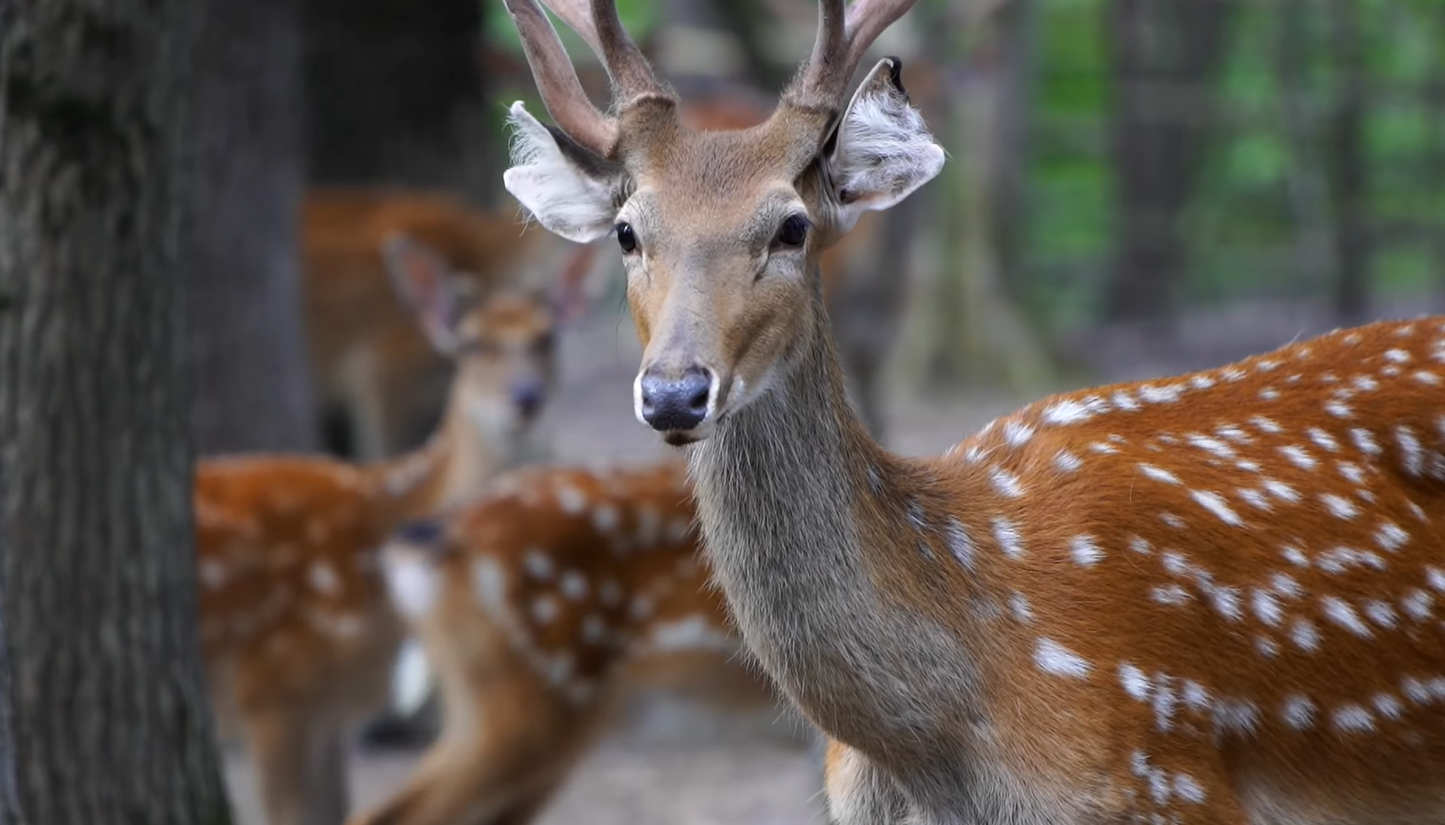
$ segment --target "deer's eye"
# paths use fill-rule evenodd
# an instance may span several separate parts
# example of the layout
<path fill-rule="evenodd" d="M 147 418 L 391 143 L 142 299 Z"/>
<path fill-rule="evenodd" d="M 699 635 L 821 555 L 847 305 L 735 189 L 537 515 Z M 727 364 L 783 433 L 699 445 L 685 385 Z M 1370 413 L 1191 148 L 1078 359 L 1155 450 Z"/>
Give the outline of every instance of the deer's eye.
<path fill-rule="evenodd" d="M 808 219 L 800 215 L 791 215 L 783 221 L 778 231 L 777 242 L 781 246 L 794 248 L 802 246 L 806 240 L 809 225 Z"/>
<path fill-rule="evenodd" d="M 624 254 L 630 254 L 637 250 L 637 240 L 633 228 L 626 222 L 620 222 L 616 224 L 615 229 L 619 244 Z"/>

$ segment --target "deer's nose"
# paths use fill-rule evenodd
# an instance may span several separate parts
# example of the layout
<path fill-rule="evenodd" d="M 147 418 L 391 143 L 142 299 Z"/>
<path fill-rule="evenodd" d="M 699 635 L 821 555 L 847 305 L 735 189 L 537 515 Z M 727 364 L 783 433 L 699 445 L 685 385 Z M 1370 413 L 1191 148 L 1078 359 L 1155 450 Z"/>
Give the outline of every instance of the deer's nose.
<path fill-rule="evenodd" d="M 511 389 L 512 402 L 523 416 L 529 418 L 537 414 L 545 401 L 546 391 L 542 381 L 538 379 L 527 379 L 514 383 Z"/>
<path fill-rule="evenodd" d="M 713 382 L 711 371 L 701 366 L 692 366 L 683 371 L 678 378 L 668 378 L 648 370 L 639 381 L 641 415 L 644 421 L 656 430 L 664 432 L 690 430 L 700 425 L 708 414 L 709 398 Z"/>

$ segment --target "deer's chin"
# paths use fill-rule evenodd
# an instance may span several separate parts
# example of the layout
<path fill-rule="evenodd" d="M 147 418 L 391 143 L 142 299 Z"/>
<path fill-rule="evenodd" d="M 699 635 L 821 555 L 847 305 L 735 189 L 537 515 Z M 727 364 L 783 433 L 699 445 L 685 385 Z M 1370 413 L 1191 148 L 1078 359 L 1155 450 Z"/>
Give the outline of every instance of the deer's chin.
<path fill-rule="evenodd" d="M 711 417 L 698 426 L 687 430 L 669 430 L 658 433 L 666 445 L 680 448 L 703 441 L 710 437 L 715 430 L 714 421 Z"/>

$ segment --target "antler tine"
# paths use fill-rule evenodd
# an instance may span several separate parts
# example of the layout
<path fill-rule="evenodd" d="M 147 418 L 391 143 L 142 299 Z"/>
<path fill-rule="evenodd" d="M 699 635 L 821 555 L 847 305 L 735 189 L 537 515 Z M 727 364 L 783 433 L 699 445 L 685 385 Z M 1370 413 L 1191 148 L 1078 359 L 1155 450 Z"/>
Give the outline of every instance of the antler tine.
<path fill-rule="evenodd" d="M 604 60 L 618 90 L 625 99 L 654 95 L 671 98 L 670 94 L 657 79 L 648 61 L 623 27 L 614 0 L 591 0 L 591 15 Z M 579 0 L 565 0 L 570 3 Z"/>
<path fill-rule="evenodd" d="M 848 10 L 846 25 L 848 44 L 845 77 L 850 78 L 863 58 L 864 54 L 881 33 L 894 23 L 915 4 L 916 0 L 856 0 Z"/>
<path fill-rule="evenodd" d="M 563 132 L 583 146 L 604 157 L 609 155 L 617 143 L 618 129 L 616 122 L 601 113 L 588 98 L 555 28 L 535 0 L 503 0 L 518 30 L 526 57 L 546 108 Z"/>
<path fill-rule="evenodd" d="M 838 104 L 865 52 L 876 38 L 911 7 L 916 0 L 856 0 L 844 10 L 844 0 L 820 0 L 819 29 L 813 52 L 789 95 L 800 105 L 828 108 Z"/>
<path fill-rule="evenodd" d="M 804 104 L 815 105 L 819 103 L 830 105 L 838 92 L 832 88 L 838 84 L 835 69 L 837 62 L 845 56 L 846 46 L 844 0 L 819 0 L 818 30 L 813 50 L 798 81 L 798 91 L 803 92 Z M 813 100 L 819 96 L 823 100 Z"/>

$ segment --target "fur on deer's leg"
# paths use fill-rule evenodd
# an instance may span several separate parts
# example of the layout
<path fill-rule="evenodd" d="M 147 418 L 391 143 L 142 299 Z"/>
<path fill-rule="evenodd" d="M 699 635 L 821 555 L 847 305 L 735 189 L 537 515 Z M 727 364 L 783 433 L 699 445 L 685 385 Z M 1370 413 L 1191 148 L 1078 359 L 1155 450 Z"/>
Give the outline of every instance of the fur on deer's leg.
<path fill-rule="evenodd" d="M 347 825 L 525 825 L 545 807 L 558 783 L 595 733 L 599 714 L 595 711 L 577 711 L 533 678 L 493 677 L 491 685 L 471 685 L 465 694 L 444 688 L 442 733 L 401 791 L 376 810 L 352 819 Z"/>
<path fill-rule="evenodd" d="M 858 752 L 839 742 L 829 739 L 825 759 L 825 786 L 829 817 L 833 825 L 909 825 L 908 812 L 910 806 L 893 781 Z"/>
<path fill-rule="evenodd" d="M 339 728 L 329 721 L 298 708 L 273 707 L 246 711 L 240 720 L 269 825 L 335 825 L 345 819 L 346 797 L 344 754 Z"/>

